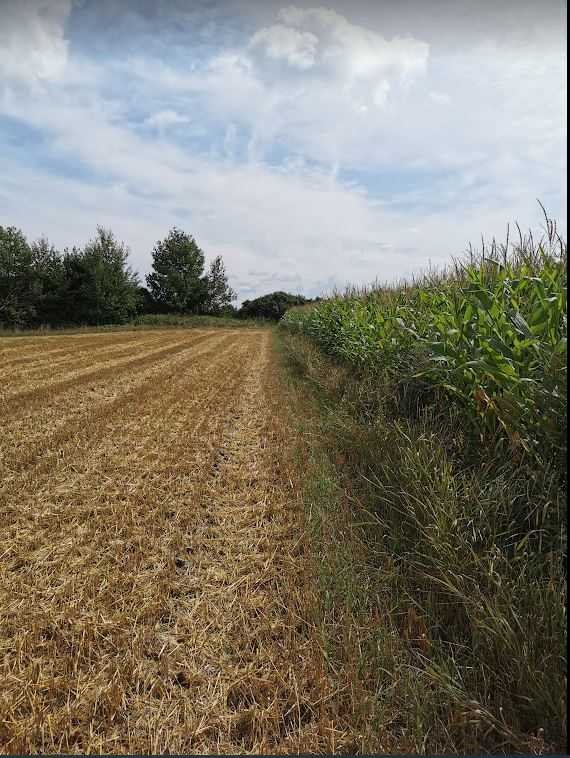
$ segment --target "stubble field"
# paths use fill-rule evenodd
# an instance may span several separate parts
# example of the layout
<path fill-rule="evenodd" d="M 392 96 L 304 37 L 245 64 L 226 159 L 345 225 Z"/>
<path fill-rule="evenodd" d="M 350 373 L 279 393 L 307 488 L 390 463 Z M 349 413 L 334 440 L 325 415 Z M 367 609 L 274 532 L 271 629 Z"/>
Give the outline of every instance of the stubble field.
<path fill-rule="evenodd" d="M 0 339 L 0 523 L 0 751 L 7 753 L 54 752 L 156 753 L 333 751 L 344 741 L 324 712 L 330 699 L 311 628 L 299 502 L 289 467 L 287 431 L 268 331 L 210 329 L 118 332 Z"/>

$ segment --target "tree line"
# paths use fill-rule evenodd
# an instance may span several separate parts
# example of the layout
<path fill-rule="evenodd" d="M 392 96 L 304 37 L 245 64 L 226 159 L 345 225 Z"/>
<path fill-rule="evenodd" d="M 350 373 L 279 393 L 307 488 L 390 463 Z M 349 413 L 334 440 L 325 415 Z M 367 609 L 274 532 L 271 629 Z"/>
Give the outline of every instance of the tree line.
<path fill-rule="evenodd" d="M 96 237 L 85 245 L 84 249 L 72 248 L 60 253 L 44 238 L 29 244 L 22 232 L 14 227 L 0 227 L 0 325 L 7 327 L 32 327 L 46 324 L 53 325 L 124 323 L 137 309 L 139 298 L 137 277 L 127 265 L 128 252 L 124 245 L 118 242 L 110 231 L 98 227 Z"/>
<path fill-rule="evenodd" d="M 229 283 L 223 260 L 219 255 L 206 267 L 205 255 L 192 236 L 177 228 L 172 228 L 166 238 L 157 242 L 152 251 L 152 271 L 146 277 L 146 287 L 141 285 L 139 278 L 128 264 L 129 249 L 109 230 L 99 226 L 95 237 L 82 248 L 58 250 L 44 237 L 29 244 L 21 229 L 0 226 L 0 326 L 7 328 L 31 328 L 43 326 L 103 325 L 125 323 L 141 313 L 162 313 L 225 315 L 247 318 L 279 319 L 288 307 L 306 302 L 305 297 L 276 292 L 244 303 L 238 311 L 232 304 L 237 297 Z"/>
<path fill-rule="evenodd" d="M 205 255 L 192 236 L 175 227 L 152 249 L 152 271 L 146 277 L 146 287 L 141 284 L 138 276 L 128 264 L 129 249 L 116 238 L 112 231 L 99 226 L 95 237 L 82 248 L 74 247 L 60 252 L 44 237 L 29 244 L 21 229 L 0 226 L 0 326 L 7 328 L 33 328 L 47 325 L 57 327 L 84 325 L 123 324 L 140 314 L 191 314 L 220 315 L 259 319 L 278 320 L 288 308 L 309 302 L 304 296 L 277 291 L 252 300 L 245 300 L 239 310 L 232 305 L 237 296 L 229 283 L 223 260 L 219 255 L 206 267 Z"/>

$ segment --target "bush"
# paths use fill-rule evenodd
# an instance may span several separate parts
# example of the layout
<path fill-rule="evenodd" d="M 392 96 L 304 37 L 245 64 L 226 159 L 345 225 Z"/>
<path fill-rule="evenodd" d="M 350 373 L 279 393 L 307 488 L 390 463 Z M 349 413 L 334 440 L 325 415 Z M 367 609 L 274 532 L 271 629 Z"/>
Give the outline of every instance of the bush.
<path fill-rule="evenodd" d="M 117 241 L 111 231 L 98 226 L 96 236 L 81 250 L 66 251 L 63 260 L 64 273 L 62 291 L 60 296 L 59 317 L 64 323 L 78 323 L 88 325 L 121 324 L 127 322 L 136 312 L 139 305 L 138 279 L 127 264 L 128 250 L 124 244 Z"/>
<path fill-rule="evenodd" d="M 31 328 L 48 325 L 53 326 L 122 324 L 135 314 L 139 304 L 138 283 L 137 278 L 127 265 L 128 249 L 118 242 L 111 231 L 98 227 L 96 236 L 82 249 L 66 250 L 63 255 L 53 248 L 45 238 L 29 245 L 21 231 L 12 227 L 7 229 L 0 228 L 0 325 L 9 328 Z"/>
<path fill-rule="evenodd" d="M 238 313 L 239 318 L 248 318 L 265 319 L 277 321 L 282 318 L 288 309 L 308 302 L 303 296 L 290 294 L 279 291 L 262 296 L 251 301 L 248 300 L 244 301 Z"/>
<path fill-rule="evenodd" d="M 26 326 L 32 322 L 36 315 L 36 311 L 33 294 L 33 282 L 34 276 L 32 256 L 31 250 L 22 232 L 14 227 L 0 227 L 0 325 L 8 328 L 13 327 L 20 328 Z"/>

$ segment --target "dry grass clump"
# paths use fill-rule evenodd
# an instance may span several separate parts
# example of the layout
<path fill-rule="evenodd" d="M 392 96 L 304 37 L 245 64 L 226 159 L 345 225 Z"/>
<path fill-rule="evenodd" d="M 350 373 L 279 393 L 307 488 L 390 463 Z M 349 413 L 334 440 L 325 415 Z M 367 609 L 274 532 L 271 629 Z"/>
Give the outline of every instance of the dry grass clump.
<path fill-rule="evenodd" d="M 157 347 L 157 332 L 140 333 L 138 358 L 130 338 L 121 343 L 130 356 L 123 361 L 119 342 L 93 340 L 99 347 L 89 365 L 89 353 L 75 362 L 71 355 L 59 378 L 51 383 L 47 359 L 45 379 L 24 401 L 4 405 L 8 435 L 0 444 L 2 472 L 0 507 L 4 536 L 0 558 L 0 751 L 7 753 L 162 753 L 334 751 L 350 745 L 348 730 L 338 728 L 311 620 L 309 581 L 296 489 L 293 484 L 285 411 L 279 396 L 268 331 L 215 331 L 185 335 L 170 332 L 162 348 Z M 50 351 L 73 351 L 80 338 L 50 338 Z M 28 355 L 25 339 L 17 348 Z"/>

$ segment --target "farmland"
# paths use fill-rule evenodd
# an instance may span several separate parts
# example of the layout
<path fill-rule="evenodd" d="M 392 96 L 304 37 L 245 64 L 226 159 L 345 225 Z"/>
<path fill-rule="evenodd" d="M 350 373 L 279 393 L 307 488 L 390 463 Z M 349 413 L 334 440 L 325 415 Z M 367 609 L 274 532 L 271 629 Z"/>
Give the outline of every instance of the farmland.
<path fill-rule="evenodd" d="M 335 748 L 344 735 L 322 724 L 326 690 L 307 615 L 307 581 L 298 500 L 290 472 L 286 418 L 280 405 L 269 330 L 178 329 L 3 338 L 0 342 L 2 425 L 0 514 L 3 532 L 0 560 L 0 640 L 1 692 L 0 749 L 4 752 L 248 752 Z"/>
<path fill-rule="evenodd" d="M 242 319 L 152 313 L 118 329 L 0 336 L 0 516 L 4 528 L 0 557 L 0 751 L 8 753 L 267 753 L 271 752 L 544 753 L 561 750 L 566 737 L 566 378 L 567 298 L 566 245 L 548 218 L 544 238 L 499 246 L 411 283 L 349 291 L 290 310 L 275 329 Z"/>

